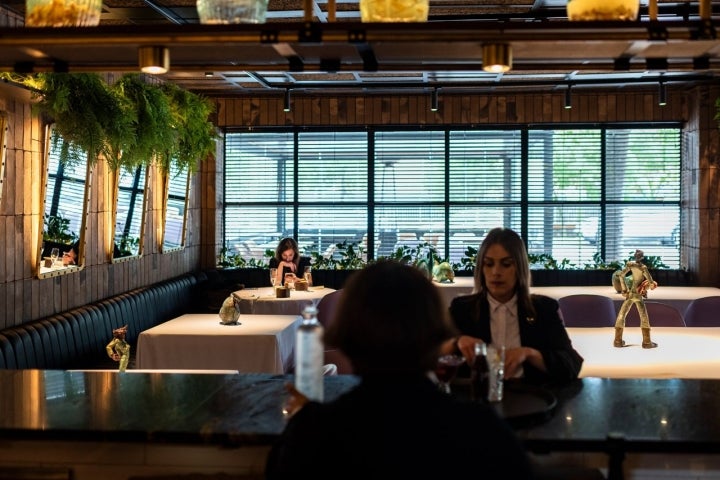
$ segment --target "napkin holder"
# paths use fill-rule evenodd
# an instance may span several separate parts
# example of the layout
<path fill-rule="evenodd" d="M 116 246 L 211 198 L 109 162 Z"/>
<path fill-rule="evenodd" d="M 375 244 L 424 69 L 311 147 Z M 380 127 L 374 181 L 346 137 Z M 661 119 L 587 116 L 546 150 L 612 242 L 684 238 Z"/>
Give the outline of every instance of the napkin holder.
<path fill-rule="evenodd" d="M 290 288 L 283 286 L 279 286 L 275 288 L 276 298 L 289 298 L 290 296 Z"/>
<path fill-rule="evenodd" d="M 309 287 L 309 283 L 305 280 L 303 279 L 299 279 L 295 281 L 294 287 L 296 291 L 308 291 Z"/>

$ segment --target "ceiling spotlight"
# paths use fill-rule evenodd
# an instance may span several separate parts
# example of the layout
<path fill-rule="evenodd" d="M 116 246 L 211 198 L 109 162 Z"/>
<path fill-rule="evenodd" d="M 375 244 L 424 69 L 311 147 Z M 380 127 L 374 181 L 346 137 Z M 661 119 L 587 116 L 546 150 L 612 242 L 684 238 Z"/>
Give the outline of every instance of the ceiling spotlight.
<path fill-rule="evenodd" d="M 204 76 L 208 78 L 212 77 L 214 76 L 213 72 L 205 72 Z"/>
<path fill-rule="evenodd" d="M 667 103 L 667 91 L 666 87 L 665 82 L 661 81 L 659 82 L 658 99 L 658 105 L 661 106 L 665 106 Z"/>
<path fill-rule="evenodd" d="M 566 91 L 565 90 L 564 107 L 566 109 L 572 109 L 572 96 L 571 91 L 572 85 L 568 84 Z"/>
<path fill-rule="evenodd" d="M 430 110 L 434 112 L 438 111 L 439 107 L 439 95 L 438 88 L 434 88 L 432 92 L 431 101 L 431 105 Z"/>
<path fill-rule="evenodd" d="M 284 112 L 290 112 L 291 110 L 291 98 L 290 89 L 286 89 L 285 91 L 284 98 L 284 106 L 283 108 Z"/>
<path fill-rule="evenodd" d="M 484 71 L 491 73 L 503 73 L 509 71 L 512 66 L 512 47 L 508 44 L 482 44 L 482 67 Z"/>
<path fill-rule="evenodd" d="M 164 74 L 169 70 L 170 64 L 169 48 L 161 46 L 142 46 L 138 48 L 138 60 L 141 71 L 145 73 L 154 74 Z"/>

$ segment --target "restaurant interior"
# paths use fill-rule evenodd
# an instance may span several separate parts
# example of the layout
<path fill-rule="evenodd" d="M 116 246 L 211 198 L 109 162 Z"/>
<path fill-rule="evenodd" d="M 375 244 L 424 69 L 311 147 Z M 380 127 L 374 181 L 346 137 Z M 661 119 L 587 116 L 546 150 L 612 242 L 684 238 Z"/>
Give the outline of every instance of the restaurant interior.
<path fill-rule="evenodd" d="M 283 427 L 282 388 L 292 361 L 294 323 L 285 321 L 289 312 L 263 311 L 260 295 L 246 289 L 240 321 L 262 340 L 233 339 L 214 313 L 199 309 L 197 299 L 224 246 L 224 135 L 237 130 L 395 126 L 477 126 L 646 124 L 681 125 L 679 270 L 691 274 L 695 291 L 665 298 L 686 312 L 690 301 L 720 287 L 720 194 L 718 168 L 720 145 L 720 2 L 641 0 L 636 20 L 570 21 L 565 0 L 430 1 L 427 22 L 361 22 L 358 0 L 269 0 L 264 22 L 227 25 L 202 25 L 194 0 L 116 0 L 103 2 L 98 27 L 33 28 L 25 26 L 26 2 L 10 0 L 0 5 L 0 74 L 94 72 L 111 82 L 156 60 L 166 71 L 143 75 L 148 84 L 171 83 L 210 100 L 218 139 L 213 151 L 178 187 L 159 166 L 147 170 L 141 246 L 126 258 L 117 256 L 113 244 L 118 179 L 107 162 L 96 162 L 83 180 L 87 193 L 76 202 L 85 206 L 77 266 L 56 269 L 45 267 L 42 241 L 51 121 L 36 112 L 37 92 L 8 76 L 0 78 L 0 340 L 11 345 L 0 354 L 0 410 L 9 414 L 0 423 L 0 471 L 22 479 L 59 478 L 89 479 L 260 478 L 268 445 Z M 598 467 L 608 479 L 715 478 L 720 470 L 720 421 L 713 412 L 720 398 L 717 316 L 706 313 L 707 323 L 690 334 L 676 327 L 657 327 L 659 348 L 612 350 L 612 325 L 571 328 L 587 360 L 581 388 L 557 391 L 551 419 L 534 417 L 518 428 L 529 449 L 544 461 Z M 245 341 L 244 350 L 255 353 L 232 364 L 193 362 L 193 355 L 153 356 L 147 349 L 126 375 L 118 375 L 112 362 L 99 366 L 114 329 L 128 323 L 132 348 L 152 339 L 141 333 L 197 314 L 215 333 L 188 330 L 195 343 Z M 352 375 L 326 377 L 326 397 L 333 398 L 354 384 Z M 173 188 L 178 188 L 182 208 L 170 210 Z M 640 332 L 628 327 L 629 342 L 638 347 Z M 275 315 L 272 331 L 257 322 Z M 603 295 L 615 295 L 609 280 Z M 498 61 L 498 72 L 483 68 Z"/>

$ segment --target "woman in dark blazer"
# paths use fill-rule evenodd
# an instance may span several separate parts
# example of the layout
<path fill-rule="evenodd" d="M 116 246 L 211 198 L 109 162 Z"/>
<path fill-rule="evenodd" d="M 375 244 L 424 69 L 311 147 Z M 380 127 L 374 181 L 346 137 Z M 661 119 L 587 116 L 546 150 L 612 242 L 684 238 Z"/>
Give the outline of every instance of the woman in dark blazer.
<path fill-rule="evenodd" d="M 513 230 L 505 228 L 495 228 L 488 233 L 478 252 L 474 278 L 474 292 L 470 295 L 457 297 L 451 302 L 450 311 L 451 317 L 460 334 L 442 346 L 445 353 L 457 353 L 472 361 L 476 342 L 495 343 L 506 347 L 505 378 L 521 377 L 532 383 L 561 383 L 577 379 L 584 360 L 573 347 L 560 315 L 558 302 L 550 297 L 532 294 L 529 290 L 531 278 L 527 254 L 523 240 Z"/>

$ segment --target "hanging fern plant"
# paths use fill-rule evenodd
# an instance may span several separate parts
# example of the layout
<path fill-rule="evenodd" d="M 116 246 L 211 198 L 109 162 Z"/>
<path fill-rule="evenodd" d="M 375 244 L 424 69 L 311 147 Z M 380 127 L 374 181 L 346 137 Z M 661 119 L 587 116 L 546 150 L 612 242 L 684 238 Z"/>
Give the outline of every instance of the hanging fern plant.
<path fill-rule="evenodd" d="M 125 74 L 117 81 L 114 86 L 120 96 L 125 99 L 129 107 L 134 113 L 134 121 L 131 127 L 131 142 L 115 146 L 120 149 L 113 156 L 117 163 L 111 166 L 112 170 L 122 167 L 129 171 L 133 171 L 139 166 L 151 164 L 174 140 L 176 134 L 170 122 L 172 107 L 168 97 L 161 88 L 146 83 L 139 74 Z"/>
<path fill-rule="evenodd" d="M 171 164 L 175 165 L 177 171 L 184 172 L 195 172 L 199 161 L 215 153 L 215 143 L 218 137 L 210 117 L 214 110 L 214 104 L 206 98 L 180 88 L 176 85 L 167 82 L 161 87 L 170 100 L 171 108 L 171 124 L 175 130 L 174 142 L 170 144 L 163 154 L 158 157 L 158 165 L 163 172 L 169 173 Z"/>
<path fill-rule="evenodd" d="M 136 119 L 135 111 L 127 107 L 126 100 L 109 87 L 99 75 L 90 73 L 40 73 L 34 80 L 40 100 L 34 107 L 49 117 L 55 124 L 55 134 L 52 142 L 62 142 L 60 150 L 60 161 L 66 164 L 82 160 L 77 157 L 87 151 L 89 163 L 93 165 L 101 155 L 111 161 L 116 161 L 117 145 L 132 144 L 132 126 Z"/>
<path fill-rule="evenodd" d="M 86 151 L 91 165 L 103 156 L 112 170 L 123 168 L 132 171 L 139 166 L 156 163 L 163 172 L 168 173 L 173 165 L 178 172 L 195 172 L 200 160 L 214 154 L 218 135 L 210 118 L 214 111 L 214 104 L 206 98 L 185 90 L 172 83 L 158 85 L 148 84 L 140 74 L 124 74 L 113 86 L 109 86 L 99 75 L 91 73 L 43 73 L 31 76 L 0 73 L 0 77 L 27 86 L 40 101 L 34 107 L 55 123 L 53 142 L 60 152 L 60 161 L 66 164 L 82 160 Z"/>

